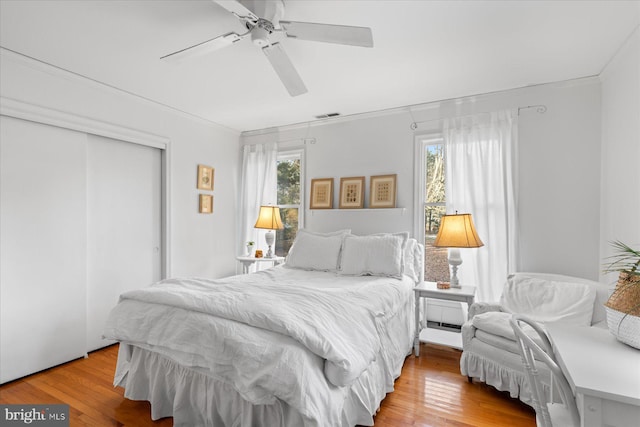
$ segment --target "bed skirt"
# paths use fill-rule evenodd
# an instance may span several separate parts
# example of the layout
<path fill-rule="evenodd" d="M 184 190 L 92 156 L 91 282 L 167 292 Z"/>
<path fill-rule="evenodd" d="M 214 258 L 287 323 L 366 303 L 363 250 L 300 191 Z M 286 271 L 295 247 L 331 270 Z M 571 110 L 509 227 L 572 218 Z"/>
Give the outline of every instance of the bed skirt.
<path fill-rule="evenodd" d="M 213 378 L 197 368 L 187 368 L 164 356 L 138 347 L 120 344 L 116 377 L 120 377 L 116 385 L 125 388 L 124 397 L 133 400 L 149 401 L 151 405 L 151 418 L 155 420 L 166 417 L 174 417 L 174 426 L 193 427 L 197 426 L 218 427 L 228 426 L 241 427 L 261 426 L 278 427 L 294 427 L 314 425 L 304 418 L 292 407 L 278 399 L 274 403 L 258 405 L 248 402 L 231 386 Z M 380 379 L 385 375 L 379 358 L 370 367 L 349 390 L 342 413 L 342 426 L 349 427 L 356 425 L 373 426 L 373 417 L 379 406 L 379 402 L 390 392 Z"/>
<path fill-rule="evenodd" d="M 167 357 L 141 348 L 120 343 L 116 375 L 116 384 L 125 388 L 125 397 L 132 400 L 142 400 L 151 402 L 151 418 L 155 420 L 166 417 L 174 417 L 174 426 L 248 426 L 261 424 L 285 427 L 291 427 L 303 424 L 302 419 L 292 408 L 280 401 L 266 405 L 253 405 L 245 400 L 229 385 L 214 379 L 199 369 L 181 366 Z"/>
<path fill-rule="evenodd" d="M 155 420 L 166 417 L 174 417 L 174 426 L 193 427 L 253 427 L 257 426 L 280 427 L 323 427 L 313 420 L 306 419 L 294 408 L 279 399 L 265 404 L 255 404 L 244 399 L 231 385 L 209 375 L 204 368 L 182 366 L 169 357 L 134 345 L 120 343 L 114 385 L 124 387 L 124 397 L 132 400 L 147 401 L 151 402 L 151 418 Z M 380 403 L 386 395 L 394 390 L 394 381 L 400 374 L 406 356 L 411 353 L 413 342 L 413 302 L 409 301 L 405 307 L 386 321 L 390 327 L 381 338 L 385 344 L 374 361 L 349 389 L 345 390 L 345 398 L 340 418 L 342 427 L 352 427 L 356 425 L 374 426 L 373 416 L 377 413 Z"/>

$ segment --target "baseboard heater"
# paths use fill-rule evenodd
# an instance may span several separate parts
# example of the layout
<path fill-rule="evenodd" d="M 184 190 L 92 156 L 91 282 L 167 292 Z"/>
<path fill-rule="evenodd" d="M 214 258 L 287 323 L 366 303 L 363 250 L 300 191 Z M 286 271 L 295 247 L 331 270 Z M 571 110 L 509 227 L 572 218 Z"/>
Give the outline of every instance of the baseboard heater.
<path fill-rule="evenodd" d="M 427 326 L 428 328 L 439 329 L 454 332 L 460 332 L 461 330 L 461 325 L 432 321 L 427 321 Z"/>

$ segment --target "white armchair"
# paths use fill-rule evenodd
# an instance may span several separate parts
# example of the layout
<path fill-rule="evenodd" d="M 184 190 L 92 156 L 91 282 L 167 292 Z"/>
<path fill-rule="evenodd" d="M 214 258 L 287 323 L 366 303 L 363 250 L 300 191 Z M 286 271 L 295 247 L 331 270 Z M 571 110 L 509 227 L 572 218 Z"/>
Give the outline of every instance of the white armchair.
<path fill-rule="evenodd" d="M 513 313 L 525 315 L 544 326 L 545 323 L 558 322 L 580 325 L 606 328 L 606 319 L 604 304 L 612 291 L 608 286 L 590 280 L 563 275 L 534 273 L 516 273 L 508 277 L 499 303 L 473 303 L 469 309 L 468 319 L 462 327 L 463 351 L 460 362 L 461 373 L 471 380 L 475 378 L 492 386 L 501 391 L 508 391 L 512 397 L 517 398 L 528 404 L 531 399 L 531 393 L 514 333 L 509 322 Z M 548 372 L 543 372 L 540 377 L 549 378 Z"/>

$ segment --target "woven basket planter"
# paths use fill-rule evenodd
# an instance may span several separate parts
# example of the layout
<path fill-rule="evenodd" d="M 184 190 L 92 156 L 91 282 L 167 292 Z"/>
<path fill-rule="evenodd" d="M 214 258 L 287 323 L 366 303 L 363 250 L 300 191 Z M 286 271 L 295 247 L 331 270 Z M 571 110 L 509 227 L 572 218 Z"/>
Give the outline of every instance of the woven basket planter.
<path fill-rule="evenodd" d="M 616 288 L 609 299 L 605 304 L 607 316 L 607 322 L 609 330 L 618 340 L 635 348 L 640 349 L 640 274 L 631 274 L 621 271 Z"/>

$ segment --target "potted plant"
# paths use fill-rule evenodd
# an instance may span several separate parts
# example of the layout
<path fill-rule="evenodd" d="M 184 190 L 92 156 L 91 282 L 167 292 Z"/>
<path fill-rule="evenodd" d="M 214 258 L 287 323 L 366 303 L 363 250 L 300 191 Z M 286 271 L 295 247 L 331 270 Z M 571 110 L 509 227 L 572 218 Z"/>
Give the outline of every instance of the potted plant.
<path fill-rule="evenodd" d="M 608 258 L 612 261 L 606 265 L 604 273 L 618 272 L 618 281 L 616 287 L 610 298 L 605 304 L 607 315 L 607 323 L 610 331 L 618 340 L 636 348 L 640 349 L 640 250 L 634 249 L 618 240 L 611 243 L 615 250 L 615 254 Z"/>
<path fill-rule="evenodd" d="M 246 241 L 246 246 L 247 252 L 246 256 L 252 256 L 253 249 L 255 242 L 253 241 L 248 241 L 247 243 Z"/>

